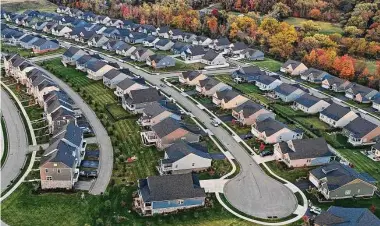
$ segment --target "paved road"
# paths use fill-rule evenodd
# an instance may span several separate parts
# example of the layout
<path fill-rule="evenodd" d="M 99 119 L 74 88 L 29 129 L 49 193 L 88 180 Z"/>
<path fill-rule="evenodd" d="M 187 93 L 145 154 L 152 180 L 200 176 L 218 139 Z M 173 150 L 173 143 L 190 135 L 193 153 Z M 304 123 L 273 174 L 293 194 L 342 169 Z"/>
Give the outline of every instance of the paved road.
<path fill-rule="evenodd" d="M 109 182 L 111 178 L 113 166 L 113 149 L 111 141 L 104 127 L 92 109 L 85 103 L 81 97 L 64 82 L 59 79 L 48 71 L 42 68 L 37 65 L 34 65 L 39 69 L 51 77 L 54 82 L 62 89 L 65 91 L 81 110 L 92 127 L 99 145 L 100 154 L 99 158 L 99 172 L 98 177 L 89 192 L 92 194 L 100 194 L 105 191 Z"/>
<path fill-rule="evenodd" d="M 285 217 L 293 213 L 298 206 L 297 201 L 292 191 L 282 184 L 275 180 L 265 174 L 260 167 L 240 144 L 236 142 L 226 130 L 221 127 L 212 127 L 209 115 L 199 108 L 191 101 L 174 89 L 170 87 L 166 87 L 161 90 L 170 95 L 179 103 L 187 109 L 205 125 L 206 125 L 231 153 L 240 164 L 240 174 L 228 182 L 224 188 L 224 194 L 230 203 L 236 208 L 243 212 L 253 216 L 264 218 L 270 216 Z M 163 83 L 160 80 L 163 76 L 150 75 L 127 64 L 118 62 L 125 68 L 129 68 L 132 72 L 143 77 L 149 82 L 155 85 Z M 112 58 L 106 57 L 106 60 L 117 62 Z"/>
<path fill-rule="evenodd" d="M 5 163 L 1 169 L 1 191 L 3 192 L 11 182 L 13 180 L 17 177 L 26 160 L 26 155 L 28 151 L 28 140 L 26 130 L 20 114 L 17 108 L 14 103 L 5 90 L 1 89 L 1 110 L 6 124 L 8 135 L 9 152 Z"/>

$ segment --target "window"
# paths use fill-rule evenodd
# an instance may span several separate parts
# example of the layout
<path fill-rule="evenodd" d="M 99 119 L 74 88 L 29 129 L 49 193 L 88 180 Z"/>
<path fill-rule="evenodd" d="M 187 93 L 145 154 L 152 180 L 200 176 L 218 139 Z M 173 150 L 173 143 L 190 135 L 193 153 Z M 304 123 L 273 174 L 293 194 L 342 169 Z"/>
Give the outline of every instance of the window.
<path fill-rule="evenodd" d="M 48 171 L 47 167 L 45 170 L 46 174 Z"/>
<path fill-rule="evenodd" d="M 192 163 L 192 166 L 195 166 L 195 163 Z"/>
<path fill-rule="evenodd" d="M 346 190 L 345 193 L 345 195 L 350 195 L 351 194 L 351 190 Z"/>
<path fill-rule="evenodd" d="M 48 176 L 47 175 L 46 180 L 52 180 L 52 176 Z"/>
<path fill-rule="evenodd" d="M 61 169 L 57 169 L 57 173 L 61 173 Z"/>

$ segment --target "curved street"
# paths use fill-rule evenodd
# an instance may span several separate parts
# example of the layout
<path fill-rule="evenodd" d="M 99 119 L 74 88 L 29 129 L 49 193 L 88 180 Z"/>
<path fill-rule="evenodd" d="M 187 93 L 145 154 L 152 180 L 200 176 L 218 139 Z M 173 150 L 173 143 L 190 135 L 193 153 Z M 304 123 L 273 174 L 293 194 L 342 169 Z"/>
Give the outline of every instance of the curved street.
<path fill-rule="evenodd" d="M 5 122 L 8 135 L 8 155 L 4 164 L 0 171 L 1 175 L 1 191 L 3 192 L 11 183 L 18 175 L 26 160 L 26 155 L 28 151 L 28 143 L 26 131 L 25 126 L 22 119 L 18 109 L 15 105 L 13 101 L 5 90 L 1 88 L 1 112 Z"/>

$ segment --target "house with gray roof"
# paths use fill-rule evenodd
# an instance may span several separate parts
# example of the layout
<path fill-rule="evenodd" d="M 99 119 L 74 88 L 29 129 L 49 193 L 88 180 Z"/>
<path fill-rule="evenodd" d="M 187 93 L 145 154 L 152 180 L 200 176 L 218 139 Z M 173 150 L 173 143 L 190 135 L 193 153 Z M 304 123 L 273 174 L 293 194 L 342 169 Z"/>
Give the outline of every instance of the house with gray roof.
<path fill-rule="evenodd" d="M 371 100 L 379 93 L 377 90 L 361 85 L 354 83 L 353 84 L 353 85 L 347 89 L 345 91 L 345 95 L 346 97 L 351 99 L 360 103 L 371 103 Z"/>
<path fill-rule="evenodd" d="M 167 51 L 171 49 L 173 47 L 174 43 L 174 42 L 169 39 L 164 39 L 166 38 L 162 39 L 161 39 L 154 44 L 154 48 L 160 50 Z"/>
<path fill-rule="evenodd" d="M 158 172 L 159 170 L 160 175 L 171 174 L 179 174 L 203 171 L 211 167 L 212 158 L 208 151 L 206 147 L 198 143 L 189 143 L 183 140 L 179 140 L 167 148 L 164 149 L 164 158 L 159 161 Z"/>
<path fill-rule="evenodd" d="M 232 110 L 232 115 L 237 121 L 239 123 L 244 126 L 248 125 L 249 127 L 257 122 L 262 121 L 268 118 L 270 118 L 275 119 L 275 115 L 273 112 L 266 109 L 262 106 L 250 100 L 249 100 L 245 102 L 236 107 Z"/>
<path fill-rule="evenodd" d="M 181 210 L 195 208 L 204 206 L 206 197 L 205 190 L 200 187 L 199 180 L 195 174 L 187 173 L 189 174 L 180 174 L 156 176 L 151 176 L 144 179 L 140 179 L 138 182 L 138 197 L 134 201 L 135 208 L 142 212 L 143 215 L 152 216 L 158 214 L 163 214 Z"/>
<path fill-rule="evenodd" d="M 308 69 L 302 62 L 297 61 L 289 59 L 281 66 L 280 70 L 281 72 L 289 74 L 293 76 L 300 75 L 300 74 Z"/>
<path fill-rule="evenodd" d="M 256 76 L 255 84 L 260 90 L 265 91 L 271 91 L 275 89 L 277 87 L 282 84 L 282 83 L 281 79 L 277 76 L 262 75 L 257 77 Z"/>
<path fill-rule="evenodd" d="M 305 113 L 310 114 L 314 114 L 318 113 L 322 111 L 329 106 L 330 106 L 330 103 L 327 101 L 323 99 L 321 99 L 307 93 L 305 93 L 294 101 L 294 103 L 292 106 L 294 109 L 303 111 Z"/>
<path fill-rule="evenodd" d="M 315 226 L 323 226 L 327 225 L 336 226 L 366 226 L 371 225 L 376 226 L 380 226 L 380 219 L 373 214 L 368 208 L 350 208 L 334 206 L 330 206 L 327 211 L 322 211 L 322 213 L 316 216 L 313 220 Z"/>
<path fill-rule="evenodd" d="M 231 90 L 232 88 L 228 85 L 219 81 L 219 80 L 212 78 L 205 78 L 207 79 L 199 80 L 199 82 L 196 86 L 196 91 L 203 95 L 211 97 L 212 96 L 218 91 L 222 91 L 227 89 Z"/>
<path fill-rule="evenodd" d="M 69 26 L 63 25 L 59 25 L 55 27 L 51 29 L 51 31 L 53 35 L 57 36 L 62 37 L 71 32 L 72 30 Z"/>
<path fill-rule="evenodd" d="M 224 90 L 215 92 L 213 96 L 213 103 L 219 106 L 223 109 L 232 109 L 237 107 L 247 101 L 248 101 L 248 98 L 247 98 L 241 94 L 233 90 L 226 89 Z"/>
<path fill-rule="evenodd" d="M 227 64 L 227 61 L 222 54 L 223 53 L 218 53 L 211 49 L 207 51 L 201 59 L 200 62 L 207 65 L 212 66 L 222 66 Z"/>
<path fill-rule="evenodd" d="M 231 74 L 232 78 L 234 78 L 235 81 L 244 82 L 253 83 L 261 76 L 267 75 L 267 73 L 266 72 L 261 70 L 258 66 L 247 66 L 243 67 L 239 67 L 239 69 L 235 71 Z"/>
<path fill-rule="evenodd" d="M 124 109 L 132 112 L 136 114 L 138 113 L 142 113 L 143 109 L 154 102 L 160 101 L 164 99 L 164 97 L 157 89 L 153 88 L 146 88 L 144 89 L 138 89 L 132 90 L 128 93 L 123 96 L 122 99 L 122 105 Z"/>
<path fill-rule="evenodd" d="M 87 53 L 81 49 L 80 49 L 76 47 L 72 46 L 64 52 L 62 56 L 62 62 L 65 66 L 66 64 L 75 65 L 77 60 L 81 57 Z"/>
<path fill-rule="evenodd" d="M 153 54 L 155 55 L 150 55 L 146 60 L 146 64 L 150 66 L 154 69 L 166 68 L 169 67 L 174 67 L 176 63 L 176 60 L 170 56 L 157 54 Z"/>
<path fill-rule="evenodd" d="M 45 110 L 44 112 L 49 128 L 49 134 L 53 134 L 60 130 L 68 124 L 72 122 L 76 123 L 76 114 L 71 103 L 67 102 L 64 100 L 60 98 L 51 98 L 48 100 L 44 101 L 44 106 Z"/>
<path fill-rule="evenodd" d="M 77 59 L 75 63 L 76 67 L 76 69 L 81 71 L 85 72 L 87 71 L 87 67 L 90 63 L 90 62 L 98 60 L 90 55 L 86 54 L 82 56 Z"/>
<path fill-rule="evenodd" d="M 259 50 L 255 49 L 248 48 L 240 52 L 240 58 L 242 58 L 255 61 L 264 60 L 265 58 L 265 56 L 263 52 Z"/>
<path fill-rule="evenodd" d="M 162 104 L 161 102 L 155 102 L 149 105 L 148 105 L 143 109 L 142 114 L 138 121 L 139 124 L 144 127 L 148 127 L 152 126 L 169 117 L 170 117 L 176 120 L 181 120 L 180 111 L 176 108 L 168 108 L 167 109 L 166 104 Z"/>
<path fill-rule="evenodd" d="M 116 84 L 116 89 L 114 92 L 115 95 L 119 98 L 123 98 L 123 96 L 130 93 L 130 91 L 135 90 L 149 88 L 143 84 L 142 84 L 138 82 L 131 78 L 126 78 Z"/>
<path fill-rule="evenodd" d="M 116 54 L 122 55 L 125 56 L 131 56 L 131 55 L 134 51 L 135 49 L 136 51 L 136 47 L 128 44 L 127 43 L 123 43 L 123 44 L 116 48 Z"/>
<path fill-rule="evenodd" d="M 115 51 L 116 53 L 116 49 L 117 49 L 121 46 L 127 43 L 124 42 L 119 40 L 110 40 L 102 46 L 102 50 L 103 49 L 110 51 Z"/>
<path fill-rule="evenodd" d="M 207 47 L 208 46 L 213 43 L 213 40 L 205 36 L 197 36 L 192 42 L 193 45 L 198 45 Z"/>
<path fill-rule="evenodd" d="M 51 40 L 43 39 L 42 38 L 32 43 L 33 52 L 36 53 L 43 53 L 56 50 L 60 48 L 58 41 L 54 40 Z"/>
<path fill-rule="evenodd" d="M 113 68 L 113 69 L 110 70 L 103 75 L 103 84 L 108 87 L 112 89 L 115 89 L 117 84 L 127 78 L 131 78 L 132 77 L 126 74 L 125 74 L 118 70 Z"/>
<path fill-rule="evenodd" d="M 148 57 L 155 54 L 152 50 L 146 48 L 138 47 L 132 52 L 130 58 L 133 60 L 140 62 L 146 61 Z"/>
<path fill-rule="evenodd" d="M 323 79 L 321 84 L 322 88 L 332 90 L 335 92 L 344 92 L 353 85 L 350 81 L 345 80 L 331 75 L 327 76 Z"/>
<path fill-rule="evenodd" d="M 312 138 L 308 139 L 290 140 L 286 142 L 282 142 L 274 144 L 274 152 L 275 160 L 284 162 L 289 168 L 312 166 L 324 165 L 330 162 L 334 157 L 333 153 L 331 152 L 325 139 L 323 138 Z"/>
<path fill-rule="evenodd" d="M 326 72 L 318 69 L 312 68 L 308 68 L 308 69 L 300 74 L 301 75 L 301 79 L 309 82 L 316 83 L 322 83 L 322 82 L 329 74 Z"/>
<path fill-rule="evenodd" d="M 109 41 L 109 38 L 103 35 L 97 34 L 93 35 L 88 41 L 87 43 L 91 48 L 91 46 L 100 48 Z"/>
<path fill-rule="evenodd" d="M 378 111 L 380 111 L 380 94 L 375 95 L 372 99 L 372 108 L 373 108 Z"/>
<path fill-rule="evenodd" d="M 309 176 L 309 180 L 318 190 L 326 199 L 343 199 L 357 197 L 372 197 L 377 189 L 376 184 L 375 186 L 376 181 L 366 173 L 359 173 L 354 169 L 347 165 L 344 165 L 335 161 L 333 161 L 328 164 L 315 169 L 311 170 Z"/>
<path fill-rule="evenodd" d="M 143 42 L 143 45 L 147 47 L 153 47 L 160 39 L 159 37 L 152 35 L 148 35 Z"/>
<path fill-rule="evenodd" d="M 192 45 L 180 53 L 181 54 L 181 58 L 185 60 L 185 61 L 198 62 L 200 61 L 205 54 L 206 52 L 204 49 L 204 47 L 199 45 Z"/>
<path fill-rule="evenodd" d="M 262 140 L 264 143 L 271 144 L 292 140 L 298 139 L 302 139 L 303 135 L 303 131 L 299 130 L 293 130 L 289 129 L 286 125 L 272 118 L 269 117 L 264 120 L 260 121 L 258 121 L 254 124 L 252 124 L 252 127 L 251 131 L 254 136 L 258 139 Z"/>
<path fill-rule="evenodd" d="M 185 32 L 183 41 L 187 43 L 191 43 L 196 39 L 197 35 L 193 34 L 194 33 Z"/>
<path fill-rule="evenodd" d="M 280 99 L 284 102 L 292 102 L 294 101 L 304 94 L 305 94 L 305 91 L 299 85 L 295 84 L 282 83 L 274 89 L 270 96 L 274 98 L 275 99 Z"/>
<path fill-rule="evenodd" d="M 226 50 L 227 52 L 229 48 L 231 44 L 231 43 L 228 39 L 228 38 L 223 37 L 225 38 L 220 38 L 213 41 L 209 46 L 209 48 L 214 49 L 217 51 L 221 51 Z"/>
<path fill-rule="evenodd" d="M 41 189 L 72 189 L 74 185 L 78 180 L 79 176 L 79 166 L 84 157 L 86 146 L 86 142 L 83 137 L 83 130 L 72 122 L 68 124 L 61 130 L 54 134 L 52 138 L 49 146 L 45 151 L 41 159 L 39 169 L 40 169 Z"/>
<path fill-rule="evenodd" d="M 234 43 L 230 43 L 232 44 L 229 46 L 228 52 L 232 54 L 234 56 L 240 56 L 241 53 L 245 51 L 249 47 L 243 42 L 238 42 Z"/>
<path fill-rule="evenodd" d="M 39 38 L 35 36 L 31 35 L 26 35 L 21 38 L 19 43 L 21 47 L 22 47 L 26 49 L 30 49 L 34 46 L 31 44 L 39 39 Z"/>
<path fill-rule="evenodd" d="M 346 125 L 343 129 L 342 133 L 348 138 L 348 142 L 355 146 L 368 145 L 375 144 L 377 140 L 378 142 L 380 139 L 380 126 L 363 118 L 359 117 L 357 117 Z"/>
<path fill-rule="evenodd" d="M 170 37 L 170 33 L 169 33 L 171 29 L 169 26 L 164 26 L 156 28 L 156 32 L 154 33 L 153 34 L 159 37 L 161 37 L 167 39 Z"/>
<path fill-rule="evenodd" d="M 186 72 L 182 72 L 179 76 L 179 82 L 183 84 L 189 85 L 190 86 L 194 86 L 198 85 L 200 80 L 203 80 L 207 78 L 206 74 L 205 76 L 201 71 L 184 71 Z"/>
<path fill-rule="evenodd" d="M 123 39 L 127 42 L 133 44 L 138 44 L 143 43 L 145 39 L 146 39 L 148 35 L 146 33 L 140 32 L 131 32 Z"/>
<path fill-rule="evenodd" d="M 101 80 L 103 77 L 105 73 L 114 68 L 114 67 L 111 66 L 103 61 L 99 60 L 94 60 L 96 61 L 90 61 L 87 66 L 87 77 L 94 80 Z"/>
<path fill-rule="evenodd" d="M 174 40 L 183 41 L 184 39 L 184 37 L 185 33 L 180 29 L 173 29 L 169 31 L 170 39 Z"/>
<path fill-rule="evenodd" d="M 194 125 L 189 125 L 174 119 L 169 116 L 156 124 L 152 126 L 150 131 L 141 132 L 140 134 L 144 145 L 148 146 L 155 145 L 159 149 L 163 149 L 168 147 L 172 145 L 175 141 L 180 140 L 184 140 L 190 143 L 200 142 L 199 141 L 201 134 L 200 128 Z"/>
<path fill-rule="evenodd" d="M 359 116 L 349 108 L 351 107 L 344 107 L 335 103 L 332 103 L 332 104 L 320 112 L 320 117 L 319 115 L 320 120 L 328 124 L 333 127 L 337 128 L 341 128 L 345 127 L 345 126 Z"/>
<path fill-rule="evenodd" d="M 190 44 L 185 43 L 177 41 L 172 47 L 171 50 L 174 54 L 180 54 L 190 47 Z"/>

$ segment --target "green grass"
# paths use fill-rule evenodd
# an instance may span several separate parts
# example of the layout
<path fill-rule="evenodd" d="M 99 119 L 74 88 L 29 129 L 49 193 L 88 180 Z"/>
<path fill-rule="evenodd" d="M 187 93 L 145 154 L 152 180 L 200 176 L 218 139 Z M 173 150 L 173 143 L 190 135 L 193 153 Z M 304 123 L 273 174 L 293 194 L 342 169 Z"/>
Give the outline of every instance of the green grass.
<path fill-rule="evenodd" d="M 2 42 L 1 44 L 2 52 L 17 53 L 21 56 L 27 58 L 29 58 L 41 56 L 55 54 L 62 53 L 66 50 L 64 48 L 60 48 L 56 50 L 43 53 L 34 53 L 32 49 L 24 49 L 23 47 L 19 46 L 15 46 L 7 44 L 5 44 Z"/>
<path fill-rule="evenodd" d="M 324 131 L 330 128 L 329 125 L 321 121 L 320 121 L 318 116 L 309 116 L 307 117 L 295 117 L 294 119 L 300 123 L 301 124 L 308 128 L 313 129 Z"/>
<path fill-rule="evenodd" d="M 149 71 L 150 70 L 153 72 L 169 72 L 193 70 L 198 70 L 203 69 L 205 65 L 201 63 L 197 63 L 187 64 L 182 61 L 176 59 L 175 58 L 176 62 L 174 67 L 170 67 L 158 69 L 153 69 L 149 67 Z"/>
<path fill-rule="evenodd" d="M 251 127 L 249 126 L 243 126 L 236 123 L 228 122 L 225 123 L 238 134 L 240 135 L 244 135 L 250 132 L 251 131 Z"/>
<path fill-rule="evenodd" d="M 367 67 L 370 73 L 373 74 L 375 73 L 376 69 L 376 61 L 372 61 L 368 60 L 365 62 L 367 63 Z"/>
<path fill-rule="evenodd" d="M 265 57 L 263 61 L 247 61 L 249 62 L 253 65 L 255 65 L 262 68 L 265 68 L 271 71 L 275 72 L 279 71 L 281 66 L 282 66 L 283 62 L 282 62 L 272 59 Z"/>
<path fill-rule="evenodd" d="M 274 173 L 283 178 L 291 182 L 296 182 L 297 179 L 303 177 L 308 177 L 309 171 L 315 168 L 316 167 L 311 167 L 295 168 L 289 169 L 284 163 L 280 162 L 273 161 L 271 162 L 267 162 L 266 164 Z"/>
<path fill-rule="evenodd" d="M 327 22 L 317 21 L 313 21 L 316 23 L 321 27 L 321 31 L 320 29 L 319 33 L 328 34 L 336 33 L 343 34 L 343 29 L 337 24 L 335 24 Z M 307 21 L 310 19 L 297 18 L 295 17 L 290 17 L 284 20 L 284 21 L 292 25 L 297 26 L 301 26 L 302 22 Z"/>
<path fill-rule="evenodd" d="M 46 0 L 29 0 L 19 1 L 5 0 L 2 4 L 2 8 L 7 11 L 16 12 L 22 12 L 28 9 L 35 10 L 51 12 L 55 12 L 58 6 Z"/>
<path fill-rule="evenodd" d="M 115 120 L 127 118 L 126 117 L 132 116 L 130 115 L 132 114 L 123 109 L 121 105 L 119 104 L 111 104 L 106 107 L 108 111 Z"/>

